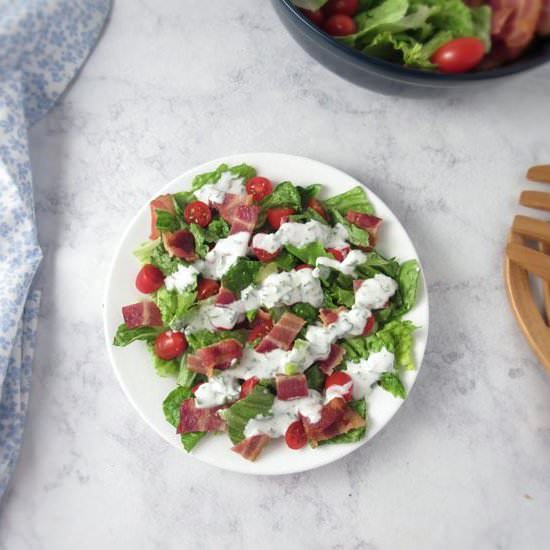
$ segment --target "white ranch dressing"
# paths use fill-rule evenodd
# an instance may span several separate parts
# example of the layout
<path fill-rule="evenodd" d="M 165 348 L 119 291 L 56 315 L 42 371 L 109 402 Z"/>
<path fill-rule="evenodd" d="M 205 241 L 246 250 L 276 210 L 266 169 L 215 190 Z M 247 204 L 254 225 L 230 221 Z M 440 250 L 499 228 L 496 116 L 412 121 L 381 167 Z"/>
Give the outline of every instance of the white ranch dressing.
<path fill-rule="evenodd" d="M 208 278 L 219 279 L 233 266 L 240 257 L 245 257 L 248 249 L 248 244 L 251 233 L 243 231 L 228 236 L 228 237 L 218 240 L 214 248 L 207 253 L 204 260 L 197 260 L 193 265 L 198 271 Z"/>
<path fill-rule="evenodd" d="M 343 398 L 350 390 L 353 383 L 354 382 L 350 381 L 343 385 L 333 385 L 326 389 L 325 396 L 325 404 L 336 398 Z"/>
<path fill-rule="evenodd" d="M 332 258 L 322 257 L 317 258 L 316 263 L 316 267 L 313 271 L 314 276 L 319 277 L 324 269 L 331 268 L 340 272 L 346 275 L 355 276 L 355 268 L 366 262 L 368 258 L 366 254 L 359 250 L 354 249 L 350 251 L 342 262 Z"/>
<path fill-rule="evenodd" d="M 176 290 L 179 293 L 183 293 L 196 284 L 197 276 L 199 273 L 195 267 L 191 265 L 179 265 L 177 271 L 165 278 L 164 283 L 168 291 Z"/>
<path fill-rule="evenodd" d="M 194 193 L 197 199 L 207 204 L 222 204 L 225 198 L 226 193 L 236 194 L 240 195 L 243 191 L 243 178 L 236 177 L 228 171 L 223 173 L 218 181 L 213 184 L 207 184 L 196 191 Z"/>
<path fill-rule="evenodd" d="M 282 224 L 276 232 L 268 234 L 266 233 L 259 233 L 255 235 L 252 240 L 252 246 L 266 251 L 273 254 L 283 246 L 288 244 L 300 248 L 305 246 L 314 242 L 318 242 L 326 248 L 342 248 L 348 246 L 346 240 L 348 237 L 348 233 L 346 229 L 342 224 L 338 223 L 333 227 L 326 225 L 315 220 L 311 220 L 306 223 L 287 222 Z"/>
<path fill-rule="evenodd" d="M 207 408 L 219 406 L 235 401 L 240 396 L 240 387 L 236 378 L 225 372 L 221 374 L 210 378 L 208 382 L 201 384 L 195 393 L 195 404 L 197 408 Z"/>
<path fill-rule="evenodd" d="M 394 354 L 383 347 L 379 352 L 372 352 L 367 359 L 361 359 L 357 362 L 352 362 L 348 361 L 346 364 L 347 372 L 351 377 L 353 381 L 353 398 L 358 399 L 362 398 L 369 394 L 372 390 L 372 386 L 378 381 L 383 373 L 392 371 L 394 363 Z"/>
<path fill-rule="evenodd" d="M 285 434 L 288 427 L 291 423 L 298 419 L 299 415 L 308 418 L 311 423 L 315 423 L 319 421 L 321 416 L 322 400 L 322 396 L 314 390 L 309 390 L 309 396 L 286 401 L 275 398 L 272 407 L 271 415 L 267 416 L 258 416 L 248 421 L 245 427 L 244 434 L 247 438 L 255 435 L 264 434 L 268 435 L 273 438 L 279 437 Z"/>
<path fill-rule="evenodd" d="M 371 309 L 380 309 L 384 307 L 388 300 L 396 291 L 398 287 L 397 282 L 391 278 L 383 274 L 378 274 L 371 278 L 365 280 L 355 293 L 355 306 Z"/>

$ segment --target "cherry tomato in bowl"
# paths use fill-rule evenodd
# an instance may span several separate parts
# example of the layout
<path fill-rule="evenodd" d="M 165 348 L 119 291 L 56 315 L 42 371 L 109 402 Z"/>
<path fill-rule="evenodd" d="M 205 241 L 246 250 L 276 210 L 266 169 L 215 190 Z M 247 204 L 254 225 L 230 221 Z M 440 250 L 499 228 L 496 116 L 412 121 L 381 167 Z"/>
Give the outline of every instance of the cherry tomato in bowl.
<path fill-rule="evenodd" d="M 433 54 L 431 60 L 442 73 L 464 73 L 476 67 L 485 55 L 485 45 L 480 39 L 473 37 L 463 37 L 451 41 L 443 45 Z"/>
<path fill-rule="evenodd" d="M 270 180 L 264 177 L 257 176 L 249 179 L 246 183 L 245 187 L 248 194 L 252 196 L 255 203 L 260 201 L 271 193 L 273 189 L 273 186 Z"/>
<path fill-rule="evenodd" d="M 287 445 L 290 449 L 297 450 L 304 447 L 307 443 L 307 435 L 304 428 L 302 421 L 298 420 L 291 423 L 288 427 L 285 434 L 285 440 Z"/>
<path fill-rule="evenodd" d="M 144 294 L 149 294 L 159 289 L 162 285 L 164 281 L 164 274 L 156 267 L 151 264 L 145 264 L 137 274 L 135 284 L 137 289 Z"/>
<path fill-rule="evenodd" d="M 194 223 L 202 227 L 206 227 L 210 222 L 212 218 L 212 214 L 210 209 L 208 205 L 201 201 L 195 201 L 190 203 L 185 207 L 184 212 L 184 218 L 186 222 L 190 224 Z"/>
<path fill-rule="evenodd" d="M 323 7 L 323 13 L 326 15 L 342 14 L 350 16 L 354 16 L 357 12 L 359 7 L 359 0 L 329 0 Z"/>
<path fill-rule="evenodd" d="M 154 352 L 160 359 L 167 360 L 171 360 L 176 358 L 183 354 L 183 353 L 187 348 L 187 341 L 184 335 L 180 332 L 169 330 L 162 333 L 156 338 L 154 345 Z"/>
<path fill-rule="evenodd" d="M 242 399 L 249 395 L 250 393 L 253 389 L 260 381 L 260 379 L 254 376 L 250 378 L 246 380 L 245 380 L 241 386 L 240 395 L 240 399 Z"/>
<path fill-rule="evenodd" d="M 345 386 L 346 384 L 350 384 L 348 391 L 341 396 L 347 401 L 351 401 L 352 397 L 352 391 L 353 383 L 352 379 L 349 374 L 344 371 L 338 371 L 326 378 L 325 384 L 325 389 L 329 390 L 328 389 L 333 386 Z"/>
<path fill-rule="evenodd" d="M 203 278 L 198 281 L 197 286 L 197 300 L 203 300 L 217 294 L 220 288 L 220 283 L 213 279 Z"/>
<path fill-rule="evenodd" d="M 325 18 L 323 13 L 322 10 L 318 9 L 319 10 L 313 10 L 301 9 L 300 11 L 313 23 L 318 26 L 321 26 L 323 23 Z"/>
<path fill-rule="evenodd" d="M 257 258 L 260 262 L 265 263 L 271 262 L 279 256 L 280 250 L 278 250 L 273 253 L 271 253 L 262 249 L 253 247 L 252 250 L 253 253 Z"/>
<path fill-rule="evenodd" d="M 287 219 L 289 215 L 295 214 L 295 209 L 290 208 L 279 207 L 281 208 L 272 208 L 267 211 L 267 217 L 269 222 L 274 229 L 278 229 Z"/>
<path fill-rule="evenodd" d="M 354 20 L 349 15 L 341 14 L 336 14 L 330 16 L 325 22 L 323 28 L 329 34 L 333 36 L 345 36 L 353 34 L 357 31 L 357 26 Z"/>

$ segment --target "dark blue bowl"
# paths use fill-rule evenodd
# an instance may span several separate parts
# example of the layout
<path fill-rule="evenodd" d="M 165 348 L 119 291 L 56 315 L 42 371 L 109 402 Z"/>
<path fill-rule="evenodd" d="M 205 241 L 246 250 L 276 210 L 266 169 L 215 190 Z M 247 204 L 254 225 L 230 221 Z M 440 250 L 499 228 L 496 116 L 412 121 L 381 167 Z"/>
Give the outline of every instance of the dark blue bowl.
<path fill-rule="evenodd" d="M 304 50 L 324 66 L 340 76 L 363 87 L 385 94 L 414 95 L 422 95 L 427 92 L 426 88 L 450 88 L 485 83 L 528 70 L 550 61 L 550 39 L 539 40 L 517 61 L 491 70 L 451 75 L 408 68 L 379 59 L 367 56 L 341 43 L 324 32 L 311 22 L 288 0 L 271 0 L 276 12 L 287 29 Z"/>

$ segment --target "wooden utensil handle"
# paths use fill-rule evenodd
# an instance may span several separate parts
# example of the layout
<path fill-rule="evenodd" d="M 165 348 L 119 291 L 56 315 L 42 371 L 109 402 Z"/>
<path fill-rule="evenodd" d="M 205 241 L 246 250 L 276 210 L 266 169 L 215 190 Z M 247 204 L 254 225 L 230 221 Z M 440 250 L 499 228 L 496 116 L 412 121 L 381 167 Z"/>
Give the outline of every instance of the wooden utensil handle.
<path fill-rule="evenodd" d="M 537 209 L 546 211 L 550 211 L 550 193 L 537 191 L 523 191 L 520 196 L 520 204 L 524 206 Z"/>
<path fill-rule="evenodd" d="M 550 256 L 534 250 L 522 245 L 514 243 L 509 243 L 506 248 L 506 254 L 509 260 L 519 265 L 528 271 L 546 280 L 550 280 Z"/>
<path fill-rule="evenodd" d="M 527 179 L 531 181 L 539 182 L 544 183 L 550 183 L 550 165 L 539 165 L 529 168 L 527 174 Z"/>

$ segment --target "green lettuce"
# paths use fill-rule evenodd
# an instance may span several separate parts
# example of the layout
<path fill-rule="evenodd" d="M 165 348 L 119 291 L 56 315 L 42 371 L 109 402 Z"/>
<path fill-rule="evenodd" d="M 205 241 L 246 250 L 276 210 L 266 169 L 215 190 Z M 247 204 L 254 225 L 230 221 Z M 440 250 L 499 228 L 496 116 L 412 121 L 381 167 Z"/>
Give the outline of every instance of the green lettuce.
<path fill-rule="evenodd" d="M 364 188 L 360 186 L 356 186 L 350 190 L 325 200 L 324 205 L 329 209 L 334 210 L 345 216 L 350 209 L 360 213 L 374 214 L 374 208 L 368 199 Z"/>
<path fill-rule="evenodd" d="M 366 426 L 355 428 L 343 434 L 338 435 L 330 439 L 319 442 L 319 445 L 349 443 L 357 442 L 363 438 L 366 432 Z M 349 406 L 363 418 L 366 419 L 367 408 L 366 399 L 359 399 L 361 400 L 350 401 Z"/>
<path fill-rule="evenodd" d="M 382 374 L 377 384 L 396 397 L 403 399 L 405 399 L 406 395 L 406 391 L 404 386 L 396 372 L 387 372 Z"/>
<path fill-rule="evenodd" d="M 230 172 L 234 177 L 248 179 L 256 175 L 256 170 L 252 166 L 242 163 L 242 164 L 230 167 L 226 163 L 219 166 L 213 171 L 195 176 L 192 183 L 192 188 L 194 192 L 205 185 L 217 183 L 225 172 Z"/>
<path fill-rule="evenodd" d="M 205 229 L 194 223 L 190 223 L 189 229 L 192 234 L 194 238 L 195 244 L 195 250 L 200 258 L 204 258 L 207 253 L 209 252 L 209 248 L 207 244 L 207 232 Z"/>
<path fill-rule="evenodd" d="M 367 253 L 367 259 L 364 263 L 357 267 L 358 274 L 363 278 L 369 278 L 374 276 L 379 273 L 384 274 L 394 279 L 397 279 L 400 268 L 399 263 L 394 258 L 388 259 L 384 258 L 382 255 L 375 251 Z"/>
<path fill-rule="evenodd" d="M 312 323 L 316 321 L 318 316 L 318 309 L 308 303 L 295 303 L 291 308 L 292 313 L 304 319 L 308 323 Z"/>
<path fill-rule="evenodd" d="M 318 257 L 332 257 L 319 242 L 313 242 L 303 247 L 299 248 L 292 245 L 285 245 L 286 250 L 296 257 L 300 259 L 304 263 L 314 266 Z"/>
<path fill-rule="evenodd" d="M 160 310 L 162 318 L 164 324 L 169 326 L 175 321 L 182 318 L 194 304 L 196 299 L 196 290 L 190 289 L 185 292 L 181 293 L 174 291 L 169 291 L 164 287 L 162 287 L 152 295 L 154 301 Z"/>
<path fill-rule="evenodd" d="M 473 35 L 483 41 L 486 48 L 486 52 L 490 51 L 491 47 L 491 38 L 490 34 L 491 26 L 491 8 L 487 5 L 482 5 L 480 6 L 471 8 L 471 12 L 473 27 Z"/>
<path fill-rule="evenodd" d="M 229 269 L 222 278 L 222 286 L 233 292 L 234 294 L 239 295 L 242 290 L 250 285 L 254 282 L 259 270 L 263 266 L 260 262 L 240 257 Z"/>
<path fill-rule="evenodd" d="M 242 331 L 238 330 L 234 330 L 210 332 L 206 330 L 200 330 L 187 335 L 187 339 L 190 350 L 193 352 L 204 347 L 214 344 L 222 340 L 234 338 L 244 344 L 246 340 L 246 334 Z"/>
<path fill-rule="evenodd" d="M 326 378 L 324 374 L 321 370 L 318 365 L 313 365 L 306 370 L 305 374 L 307 381 L 308 387 L 317 391 L 321 391 L 324 387 L 325 379 Z"/>
<path fill-rule="evenodd" d="M 346 228 L 348 235 L 348 241 L 352 244 L 359 247 L 370 247 L 370 234 L 365 230 L 351 223 L 337 210 L 332 210 L 331 212 L 333 217 L 335 221 L 341 224 Z"/>
<path fill-rule="evenodd" d="M 163 411 L 166 419 L 172 426 L 177 427 L 180 421 L 180 409 L 183 401 L 192 397 L 191 389 L 178 386 L 167 395 L 163 402 Z"/>
<path fill-rule="evenodd" d="M 283 182 L 276 186 L 272 193 L 264 198 L 259 204 L 265 209 L 277 207 L 287 207 L 292 208 L 297 212 L 301 212 L 301 196 L 299 190 L 292 183 L 287 181 L 288 182 Z"/>
<path fill-rule="evenodd" d="M 258 415 L 267 416 L 271 411 L 274 399 L 273 394 L 262 383 L 256 385 L 246 398 L 241 399 L 225 410 L 224 416 L 227 426 L 228 434 L 234 445 L 245 439 L 244 430 L 247 422 Z"/>
<path fill-rule="evenodd" d="M 153 341 L 164 329 L 161 327 L 140 327 L 129 329 L 124 322 L 117 329 L 113 342 L 113 346 L 123 347 L 136 340 Z"/>
<path fill-rule="evenodd" d="M 299 264 L 299 260 L 292 254 L 285 249 L 283 249 L 279 255 L 275 260 L 275 262 L 279 269 L 284 271 L 288 271 L 292 270 L 295 266 Z"/>
<path fill-rule="evenodd" d="M 173 376 L 177 374 L 179 370 L 180 363 L 178 359 L 168 360 L 164 360 L 160 358 L 155 354 L 154 349 L 154 345 L 152 342 L 148 342 L 147 346 L 153 359 L 153 364 L 156 372 L 159 376 L 164 377 Z"/>
<path fill-rule="evenodd" d="M 184 448 L 189 453 L 206 434 L 208 432 L 190 432 L 181 434 L 181 441 Z"/>
<path fill-rule="evenodd" d="M 401 300 L 401 305 L 395 313 L 398 316 L 405 314 L 413 308 L 416 302 L 417 289 L 419 277 L 419 266 L 417 260 L 410 260 L 401 264 L 397 277 Z"/>
<path fill-rule="evenodd" d="M 153 249 L 149 258 L 149 262 L 156 267 L 162 271 L 165 276 L 171 275 L 173 273 L 178 269 L 179 265 L 184 264 L 179 259 L 175 257 L 171 257 L 165 249 L 163 244 L 161 242 L 157 247 Z"/>
<path fill-rule="evenodd" d="M 178 230 L 180 227 L 180 223 L 176 216 L 167 211 L 156 209 L 156 227 L 159 231 L 164 232 L 172 232 Z"/>
<path fill-rule="evenodd" d="M 133 252 L 134 256 L 143 264 L 151 263 L 151 258 L 156 248 L 160 245 L 161 241 L 160 237 L 153 240 L 149 240 L 144 242 L 137 248 Z"/>
<path fill-rule="evenodd" d="M 222 238 L 224 238 L 228 236 L 230 228 L 228 224 L 225 220 L 219 218 L 211 221 L 207 228 L 208 230 L 207 237 L 213 239 L 208 242 L 215 242 Z"/>

